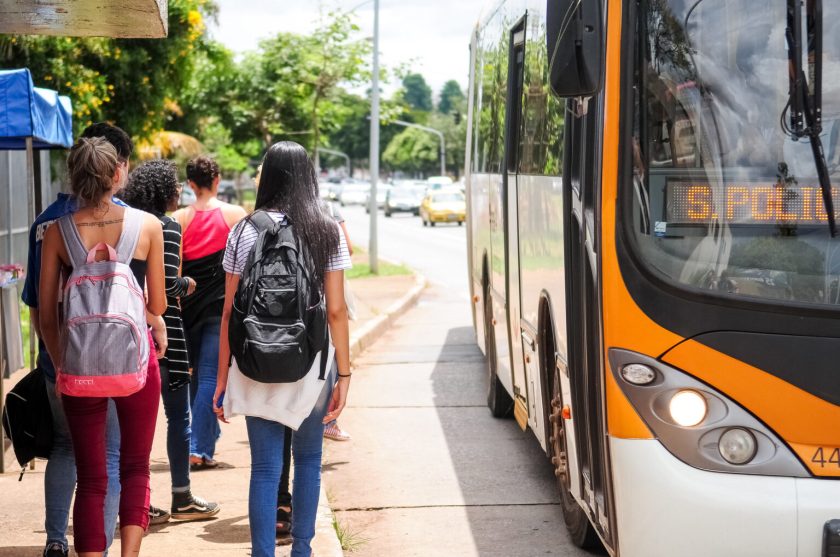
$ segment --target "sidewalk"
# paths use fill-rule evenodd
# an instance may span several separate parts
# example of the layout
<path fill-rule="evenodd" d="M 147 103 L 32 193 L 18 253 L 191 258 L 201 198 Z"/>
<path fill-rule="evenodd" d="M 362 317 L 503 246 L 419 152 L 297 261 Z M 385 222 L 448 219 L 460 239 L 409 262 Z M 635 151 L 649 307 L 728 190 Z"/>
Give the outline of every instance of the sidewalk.
<path fill-rule="evenodd" d="M 142 555 L 156 556 L 196 554 L 205 551 L 215 556 L 245 556 L 250 554 L 247 501 L 250 458 L 244 419 L 238 418 L 223 426 L 217 452 L 220 469 L 191 473 L 192 490 L 196 495 L 219 502 L 222 510 L 215 519 L 203 522 L 180 523 L 175 521 L 151 528 L 143 543 Z M 19 470 L 10 448 L 6 453 L 7 471 L 0 476 L 0 521 L 3 533 L 0 537 L 0 557 L 39 557 L 44 545 L 43 477 L 46 461 L 38 461 L 34 470 L 27 470 L 22 482 L 18 482 Z M 399 275 L 351 280 L 351 288 L 356 298 L 357 321 L 351 322 L 351 343 L 358 353 L 364 343 L 369 343 L 384 330 L 393 319 L 415 300 L 423 286 L 423 282 L 412 275 Z M 168 463 L 165 446 L 166 424 L 161 404 L 151 459 L 152 485 L 152 504 L 168 509 L 170 504 Z M 331 557 L 343 555 L 333 524 L 332 514 L 322 488 L 322 498 L 313 550 L 318 557 Z M 22 370 L 6 381 L 6 392 L 26 373 Z M 110 555 L 119 555 L 117 540 Z M 288 547 L 278 551 L 278 555 L 288 555 Z"/>

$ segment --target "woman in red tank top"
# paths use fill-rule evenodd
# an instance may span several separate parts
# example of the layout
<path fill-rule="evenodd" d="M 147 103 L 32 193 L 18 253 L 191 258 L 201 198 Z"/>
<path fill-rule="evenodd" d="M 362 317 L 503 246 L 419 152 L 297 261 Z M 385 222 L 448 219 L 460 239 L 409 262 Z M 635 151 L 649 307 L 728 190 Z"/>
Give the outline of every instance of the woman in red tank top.
<path fill-rule="evenodd" d="M 222 202 L 217 197 L 220 176 L 219 167 L 213 159 L 203 156 L 189 161 L 186 169 L 189 186 L 194 190 L 197 199 L 194 205 L 175 212 L 172 217 L 179 222 L 183 231 L 182 244 L 182 274 L 193 278 L 196 282 L 195 293 L 181 299 L 184 327 L 192 370 L 191 394 L 192 406 L 192 430 L 190 444 L 190 462 L 193 469 L 217 466 L 214 456 L 216 441 L 221 432 L 212 408 L 212 398 L 215 391 L 218 359 L 219 333 L 224 296 L 224 274 L 222 263 L 227 237 L 233 225 L 247 215 L 241 207 Z"/>

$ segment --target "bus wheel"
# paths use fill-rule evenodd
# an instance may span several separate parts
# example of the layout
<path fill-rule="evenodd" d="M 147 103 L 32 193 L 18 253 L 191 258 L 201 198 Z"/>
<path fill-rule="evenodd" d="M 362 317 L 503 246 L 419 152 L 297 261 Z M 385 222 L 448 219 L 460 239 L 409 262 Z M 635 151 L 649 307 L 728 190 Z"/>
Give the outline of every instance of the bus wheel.
<path fill-rule="evenodd" d="M 492 319 L 492 302 L 490 296 L 489 284 L 485 289 L 484 301 L 485 300 L 484 318 L 486 353 L 489 385 L 488 390 L 487 403 L 492 416 L 496 418 L 505 418 L 512 415 L 513 401 L 498 377 L 497 369 L 496 345 L 494 331 L 491 325 Z"/>
<path fill-rule="evenodd" d="M 549 417 L 551 434 L 549 439 L 551 452 L 551 461 L 553 465 L 559 488 L 561 505 L 567 530 L 574 545 L 581 548 L 595 548 L 601 545 L 598 536 L 583 509 L 574 498 L 570 490 L 571 485 L 568 466 L 565 422 L 562 416 L 563 401 L 562 397 L 560 372 L 555 364 L 554 369 L 551 396 L 551 411 Z"/>

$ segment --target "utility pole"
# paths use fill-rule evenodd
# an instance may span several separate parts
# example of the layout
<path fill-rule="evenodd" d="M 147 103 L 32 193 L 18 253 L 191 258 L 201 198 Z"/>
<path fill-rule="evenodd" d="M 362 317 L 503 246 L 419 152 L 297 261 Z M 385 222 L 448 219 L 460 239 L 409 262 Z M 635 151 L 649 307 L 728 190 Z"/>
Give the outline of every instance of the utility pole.
<path fill-rule="evenodd" d="M 379 84 L 379 0 L 374 0 L 373 60 L 372 77 L 370 140 L 370 180 L 371 184 L 369 200 L 370 216 L 369 243 L 369 264 L 371 273 L 378 274 L 378 248 L 377 225 L 378 218 L 377 195 L 377 183 L 379 175 L 379 135 L 380 127 Z"/>
<path fill-rule="evenodd" d="M 406 127 L 415 128 L 437 135 L 440 141 L 440 176 L 446 176 L 445 163 L 446 159 L 445 140 L 443 133 L 436 129 L 413 123 L 400 120 L 394 120 L 389 123 L 392 123 Z"/>
<path fill-rule="evenodd" d="M 315 149 L 318 154 L 323 153 L 344 158 L 347 171 L 347 176 L 352 178 L 352 173 L 351 162 L 350 157 L 345 153 L 341 151 L 329 149 L 328 148 L 319 147 Z"/>

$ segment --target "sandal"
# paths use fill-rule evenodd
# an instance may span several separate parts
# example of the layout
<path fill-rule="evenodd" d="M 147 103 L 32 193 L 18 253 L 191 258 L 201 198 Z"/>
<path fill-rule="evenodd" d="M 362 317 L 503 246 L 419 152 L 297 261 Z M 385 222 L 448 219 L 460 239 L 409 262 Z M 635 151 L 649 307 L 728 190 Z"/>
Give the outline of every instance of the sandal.
<path fill-rule="evenodd" d="M 281 507 L 277 507 L 276 516 L 276 537 L 278 538 L 289 537 L 291 540 L 291 509 L 289 506 Z"/>

